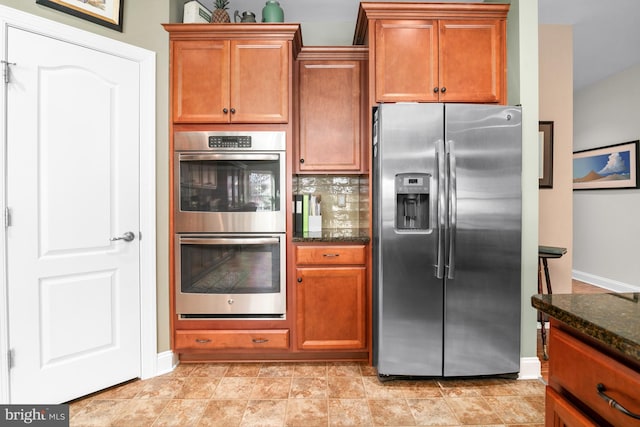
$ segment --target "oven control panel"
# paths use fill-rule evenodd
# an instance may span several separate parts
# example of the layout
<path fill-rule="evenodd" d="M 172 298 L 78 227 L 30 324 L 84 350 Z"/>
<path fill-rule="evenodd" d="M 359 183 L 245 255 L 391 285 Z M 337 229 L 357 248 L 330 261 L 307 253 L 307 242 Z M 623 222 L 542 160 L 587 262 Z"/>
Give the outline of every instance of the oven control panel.
<path fill-rule="evenodd" d="M 208 144 L 209 148 L 251 148 L 252 146 L 251 136 L 242 136 L 236 135 L 232 136 L 226 135 L 217 135 L 213 136 L 209 136 L 208 140 Z"/>
<path fill-rule="evenodd" d="M 263 152 L 282 151 L 286 151 L 287 140 L 285 131 L 259 131 L 244 130 L 240 131 L 179 131 L 174 133 L 174 152 L 203 151 L 259 151 Z"/>

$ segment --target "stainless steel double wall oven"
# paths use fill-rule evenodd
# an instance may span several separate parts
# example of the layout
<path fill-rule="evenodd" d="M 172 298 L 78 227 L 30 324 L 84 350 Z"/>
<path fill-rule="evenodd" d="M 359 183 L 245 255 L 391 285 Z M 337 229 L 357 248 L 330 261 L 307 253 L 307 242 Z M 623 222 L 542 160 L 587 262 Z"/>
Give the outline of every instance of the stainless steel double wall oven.
<path fill-rule="evenodd" d="M 286 134 L 278 131 L 218 132 L 195 131 L 174 133 L 175 160 L 175 173 L 174 216 L 176 267 L 176 311 L 183 318 L 283 318 L 286 311 L 286 239 Z"/>

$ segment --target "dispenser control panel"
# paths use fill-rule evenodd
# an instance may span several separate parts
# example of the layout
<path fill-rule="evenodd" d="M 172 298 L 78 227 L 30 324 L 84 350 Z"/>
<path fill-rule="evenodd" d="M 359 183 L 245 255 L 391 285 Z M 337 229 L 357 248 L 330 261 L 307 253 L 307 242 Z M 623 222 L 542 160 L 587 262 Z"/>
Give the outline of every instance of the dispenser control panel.
<path fill-rule="evenodd" d="M 397 193 L 429 193 L 428 184 L 428 175 L 422 176 L 406 176 L 400 175 L 402 182 L 398 183 Z"/>

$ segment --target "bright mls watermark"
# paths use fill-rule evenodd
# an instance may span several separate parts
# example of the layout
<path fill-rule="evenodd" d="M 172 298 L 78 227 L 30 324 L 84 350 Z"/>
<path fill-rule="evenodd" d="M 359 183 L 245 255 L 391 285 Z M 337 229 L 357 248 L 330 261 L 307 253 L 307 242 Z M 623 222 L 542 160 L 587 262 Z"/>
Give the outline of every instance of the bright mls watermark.
<path fill-rule="evenodd" d="M 49 427 L 69 427 L 69 404 L 61 404 L 59 405 L 0 405 L 0 426 L 26 426 Z"/>

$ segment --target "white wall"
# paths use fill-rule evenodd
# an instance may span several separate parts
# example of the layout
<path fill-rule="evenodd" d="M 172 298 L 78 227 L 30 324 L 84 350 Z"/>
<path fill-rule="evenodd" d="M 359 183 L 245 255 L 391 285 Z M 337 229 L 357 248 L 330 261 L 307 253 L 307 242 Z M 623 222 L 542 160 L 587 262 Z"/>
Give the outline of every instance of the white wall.
<path fill-rule="evenodd" d="M 573 192 L 574 249 L 573 266 L 575 278 L 618 291 L 640 291 L 640 189 L 630 190 L 597 190 Z M 621 143 L 640 139 L 640 64 L 574 93 L 574 151 Z"/>

